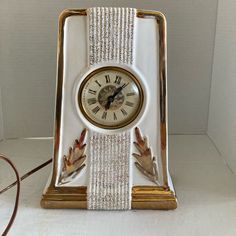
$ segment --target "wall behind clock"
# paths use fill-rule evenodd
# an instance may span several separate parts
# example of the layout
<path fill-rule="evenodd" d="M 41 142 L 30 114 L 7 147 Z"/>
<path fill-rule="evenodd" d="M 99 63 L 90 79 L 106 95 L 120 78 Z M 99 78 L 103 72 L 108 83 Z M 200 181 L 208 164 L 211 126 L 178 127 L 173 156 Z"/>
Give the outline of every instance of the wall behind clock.
<path fill-rule="evenodd" d="M 236 100 L 236 22 L 236 17 L 235 13 L 236 9 L 236 0 L 223 1 L 225 0 L 219 0 L 215 45 L 213 67 L 212 82 L 208 129 L 208 134 L 212 139 L 216 145 L 219 151 L 225 159 L 231 169 L 236 173 Z"/>
<path fill-rule="evenodd" d="M 217 0 L 186 0 L 130 1 L 126 0 L 106 1 L 102 0 L 94 1 L 88 0 L 84 1 L 66 0 L 1 0 L 0 11 L 0 43 L 1 47 L 0 60 L 0 82 L 2 101 L 2 117 L 0 112 L 0 134 L 3 135 L 3 128 L 5 138 L 37 136 L 52 136 L 53 126 L 54 94 L 55 90 L 56 62 L 57 22 L 59 13 L 66 8 L 81 8 L 93 6 L 122 6 L 158 10 L 162 11 L 166 15 L 168 22 L 168 47 L 169 103 L 169 129 L 171 133 L 205 133 L 207 129 L 208 112 L 215 32 L 215 28 L 217 12 Z"/>

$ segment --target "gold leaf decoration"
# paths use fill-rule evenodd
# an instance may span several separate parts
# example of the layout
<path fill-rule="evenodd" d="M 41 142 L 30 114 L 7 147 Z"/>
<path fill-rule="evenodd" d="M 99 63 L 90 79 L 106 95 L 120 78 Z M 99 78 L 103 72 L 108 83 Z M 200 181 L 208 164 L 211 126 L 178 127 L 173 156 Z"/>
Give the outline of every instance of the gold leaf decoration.
<path fill-rule="evenodd" d="M 146 136 L 142 137 L 142 135 L 139 128 L 137 127 L 136 126 L 135 131 L 136 142 L 134 142 L 134 144 L 136 148 L 139 152 L 139 154 L 133 153 L 132 155 L 136 158 L 137 162 L 135 162 L 135 165 L 140 172 L 148 178 L 148 179 L 156 184 L 160 184 L 158 182 L 158 175 L 157 166 L 156 162 L 155 157 L 152 156 L 152 152 L 150 148 L 148 146 L 148 142 Z"/>
<path fill-rule="evenodd" d="M 77 138 L 75 141 L 73 147 L 71 147 L 70 146 L 68 155 L 64 155 L 63 158 L 63 165 L 62 172 L 59 178 L 59 184 L 64 184 L 70 182 L 68 179 L 68 177 L 69 177 L 73 178 L 77 176 L 85 166 L 84 162 L 86 158 L 85 151 L 86 145 L 84 142 L 86 135 L 87 131 L 85 128 L 81 133 L 79 140 Z"/>

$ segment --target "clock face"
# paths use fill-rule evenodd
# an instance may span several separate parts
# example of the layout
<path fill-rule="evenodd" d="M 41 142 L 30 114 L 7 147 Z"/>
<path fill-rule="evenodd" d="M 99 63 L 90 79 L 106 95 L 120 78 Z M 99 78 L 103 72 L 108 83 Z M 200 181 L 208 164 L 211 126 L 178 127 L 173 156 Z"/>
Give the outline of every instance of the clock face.
<path fill-rule="evenodd" d="M 108 129 L 117 129 L 127 125 L 134 121 L 140 112 L 143 104 L 143 91 L 138 79 L 134 75 L 127 71 L 118 67 L 109 66 L 107 67 L 100 68 L 94 71 L 86 77 L 79 88 L 78 99 L 79 106 L 81 111 L 87 120 L 98 127 Z"/>

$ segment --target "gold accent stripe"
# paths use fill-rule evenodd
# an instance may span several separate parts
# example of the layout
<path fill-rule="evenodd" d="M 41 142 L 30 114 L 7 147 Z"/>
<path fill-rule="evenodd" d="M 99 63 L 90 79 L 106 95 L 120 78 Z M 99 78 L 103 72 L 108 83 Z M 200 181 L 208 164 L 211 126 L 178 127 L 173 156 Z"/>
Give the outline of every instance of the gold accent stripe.
<path fill-rule="evenodd" d="M 161 13 L 156 11 L 152 11 L 140 10 L 141 9 L 137 10 L 137 17 L 142 18 L 149 18 L 156 19 L 157 23 L 159 27 L 159 74 L 160 96 L 160 125 L 161 147 L 161 156 L 162 164 L 163 180 L 163 184 L 166 188 L 169 187 L 168 178 L 167 148 L 167 112 L 167 51 L 166 28 L 166 21 L 165 16 Z"/>

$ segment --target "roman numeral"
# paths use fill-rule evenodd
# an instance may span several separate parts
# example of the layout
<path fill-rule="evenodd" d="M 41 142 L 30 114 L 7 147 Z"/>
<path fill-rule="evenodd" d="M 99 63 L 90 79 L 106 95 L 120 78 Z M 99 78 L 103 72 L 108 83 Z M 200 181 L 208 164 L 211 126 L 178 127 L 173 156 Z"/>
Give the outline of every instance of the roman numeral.
<path fill-rule="evenodd" d="M 129 93 L 127 93 L 126 96 L 134 96 L 136 94 L 133 92 Z"/>
<path fill-rule="evenodd" d="M 102 119 L 106 119 L 107 115 L 107 113 L 108 112 L 104 111 L 102 117 Z"/>
<path fill-rule="evenodd" d="M 95 81 L 100 88 L 101 86 L 101 85 L 96 79 Z"/>
<path fill-rule="evenodd" d="M 129 83 L 124 84 L 126 83 L 124 83 L 122 86 L 122 88 L 125 88 Z"/>
<path fill-rule="evenodd" d="M 88 104 L 91 105 L 96 103 L 97 102 L 96 98 L 89 98 L 87 101 Z"/>
<path fill-rule="evenodd" d="M 90 88 L 88 92 L 91 94 L 96 95 L 96 93 L 97 91 L 91 89 Z"/>
<path fill-rule="evenodd" d="M 125 105 L 132 107 L 134 106 L 134 103 L 127 101 L 126 101 Z"/>
<path fill-rule="evenodd" d="M 100 109 L 100 107 L 96 106 L 96 107 L 92 109 L 92 111 L 95 115 Z"/>
<path fill-rule="evenodd" d="M 124 116 L 126 116 L 128 114 L 125 109 L 122 108 L 121 111 Z"/>
<path fill-rule="evenodd" d="M 115 111 L 113 114 L 113 119 L 116 120 L 117 120 L 117 117 Z"/>
<path fill-rule="evenodd" d="M 110 76 L 109 75 L 105 75 L 106 83 L 110 83 Z"/>
<path fill-rule="evenodd" d="M 117 75 L 115 80 L 114 83 L 119 84 L 120 84 L 122 78 L 120 78 L 122 77 Z"/>

